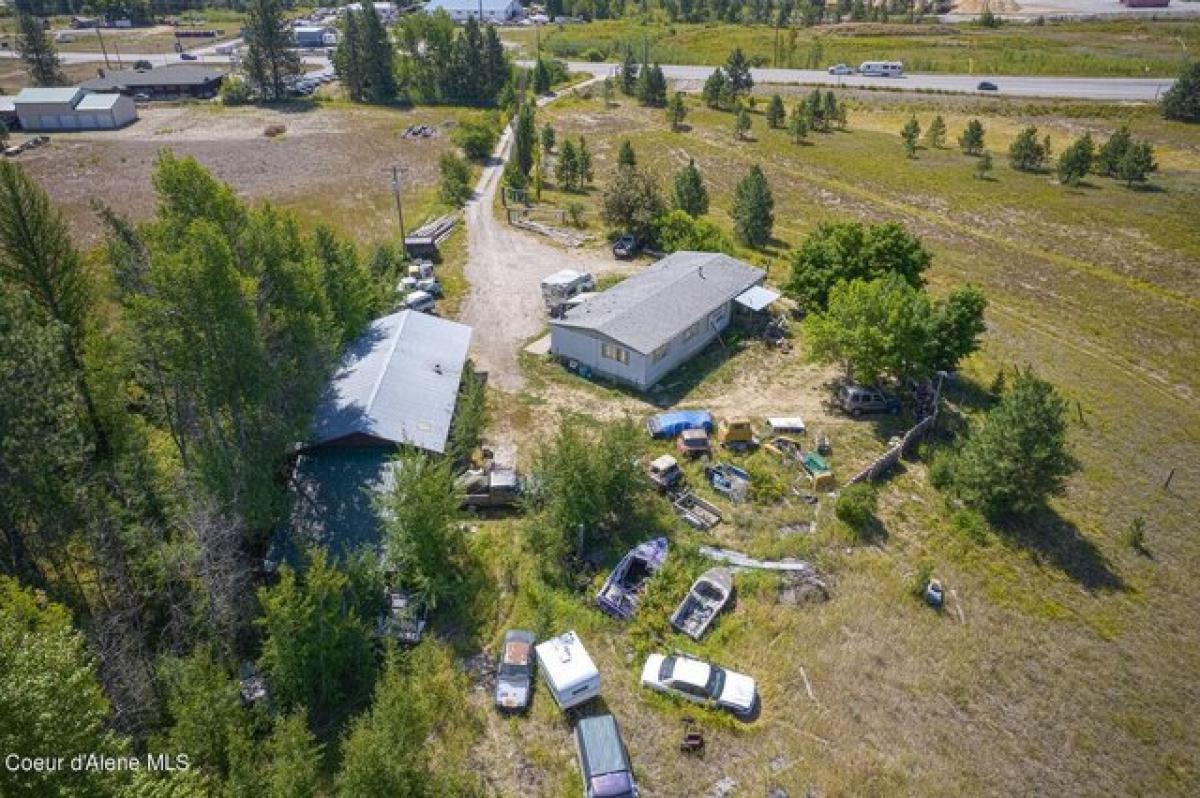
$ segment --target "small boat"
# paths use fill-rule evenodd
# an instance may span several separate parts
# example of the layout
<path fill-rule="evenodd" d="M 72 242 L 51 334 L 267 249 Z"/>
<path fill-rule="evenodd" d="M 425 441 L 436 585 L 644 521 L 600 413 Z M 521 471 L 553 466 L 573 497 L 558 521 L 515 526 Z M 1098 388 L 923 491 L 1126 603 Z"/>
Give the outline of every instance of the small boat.
<path fill-rule="evenodd" d="M 708 629 L 714 619 L 726 605 L 732 593 L 732 572 L 729 568 L 720 567 L 707 570 L 693 583 L 688 594 L 671 617 L 670 622 L 676 629 L 698 641 Z"/>
<path fill-rule="evenodd" d="M 613 570 L 596 596 L 596 603 L 604 612 L 622 619 L 631 617 L 636 610 L 642 593 L 648 580 L 660 569 L 667 555 L 668 540 L 660 537 L 640 544 L 625 555 Z"/>

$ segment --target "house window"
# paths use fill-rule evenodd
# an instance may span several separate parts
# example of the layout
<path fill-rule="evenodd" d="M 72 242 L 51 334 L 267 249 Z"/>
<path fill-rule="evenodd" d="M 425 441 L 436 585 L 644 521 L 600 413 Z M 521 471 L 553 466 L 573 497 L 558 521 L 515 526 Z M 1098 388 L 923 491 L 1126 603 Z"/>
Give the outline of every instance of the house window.
<path fill-rule="evenodd" d="M 652 351 L 651 359 L 652 363 L 657 363 L 664 359 L 669 352 L 669 342 Z"/>
<path fill-rule="evenodd" d="M 618 361 L 623 364 L 627 365 L 629 361 L 629 355 L 628 350 L 614 344 L 604 343 L 601 348 L 601 356 L 606 359 Z"/>

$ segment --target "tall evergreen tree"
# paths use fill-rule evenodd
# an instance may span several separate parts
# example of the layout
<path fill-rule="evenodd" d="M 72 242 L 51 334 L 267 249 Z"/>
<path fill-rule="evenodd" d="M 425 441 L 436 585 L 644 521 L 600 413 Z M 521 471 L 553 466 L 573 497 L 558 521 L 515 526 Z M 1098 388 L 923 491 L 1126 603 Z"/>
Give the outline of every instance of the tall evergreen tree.
<path fill-rule="evenodd" d="M 980 155 L 984 149 L 984 129 L 981 123 L 978 119 L 971 119 L 958 140 L 959 146 L 963 153 L 969 155 Z"/>
<path fill-rule="evenodd" d="M 702 99 L 707 106 L 714 109 L 720 108 L 727 91 L 727 80 L 724 72 L 719 66 L 706 80 L 702 90 Z"/>
<path fill-rule="evenodd" d="M 638 66 L 632 50 L 627 48 L 623 60 L 619 75 L 621 91 L 628 96 L 635 96 L 638 77 Z"/>
<path fill-rule="evenodd" d="M 302 69 L 299 57 L 293 49 L 292 39 L 282 0 L 248 0 L 246 7 L 247 18 L 244 36 L 248 46 L 244 66 L 249 80 L 264 100 L 278 101 L 286 98 L 292 81 L 300 75 Z"/>
<path fill-rule="evenodd" d="M 773 229 L 774 217 L 773 213 L 774 203 L 773 196 L 761 167 L 755 164 L 751 170 L 738 184 L 735 190 L 733 206 L 733 214 L 735 221 L 735 233 L 742 242 L 753 247 L 760 247 L 769 241 Z"/>
<path fill-rule="evenodd" d="M 578 145 L 576 151 L 581 188 L 585 184 L 590 185 L 594 179 L 592 157 L 590 151 L 584 138 L 581 135 L 578 140 Z"/>
<path fill-rule="evenodd" d="M 618 158 L 618 165 L 624 167 L 633 167 L 637 165 L 637 160 L 635 152 L 631 143 L 628 139 L 624 139 L 619 147 Z"/>
<path fill-rule="evenodd" d="M 1036 171 L 1042 168 L 1049 156 L 1048 147 L 1048 137 L 1044 143 L 1037 140 L 1037 127 L 1029 126 L 1021 130 L 1011 144 L 1008 152 L 1010 164 L 1014 169 L 1021 171 Z"/>
<path fill-rule="evenodd" d="M 386 30 L 375 8 L 374 3 L 368 2 L 362 4 L 360 31 L 362 38 L 361 50 L 363 57 L 363 76 L 365 98 L 374 103 L 387 103 L 397 99 L 398 87 L 394 66 L 395 54 Z"/>
<path fill-rule="evenodd" d="M 725 72 L 731 91 L 735 97 L 748 92 L 753 88 L 754 82 L 751 74 L 749 61 L 740 47 L 734 49 L 728 56 L 725 66 Z"/>
<path fill-rule="evenodd" d="M 946 126 L 942 116 L 939 114 L 934 117 L 925 133 L 926 145 L 931 149 L 940 149 L 944 146 L 946 138 Z"/>
<path fill-rule="evenodd" d="M 534 157 L 534 149 L 537 144 L 537 136 L 534 106 L 530 103 L 525 103 L 518 114 L 514 136 L 513 157 L 521 174 L 528 178 L 532 169 Z"/>
<path fill-rule="evenodd" d="M 902 128 L 900 135 L 903 142 L 906 154 L 910 158 L 916 158 L 918 142 L 921 131 L 919 124 L 914 116 L 909 119 Z"/>
<path fill-rule="evenodd" d="M 802 104 L 797 104 L 793 109 L 788 120 L 788 131 L 794 143 L 799 144 L 806 138 L 808 131 L 808 124 L 806 114 Z"/>
<path fill-rule="evenodd" d="M 782 98 L 779 94 L 774 94 L 771 98 L 766 113 L 766 120 L 770 128 L 775 129 L 783 126 L 786 114 Z"/>
<path fill-rule="evenodd" d="M 360 29 L 359 14 L 353 10 L 349 10 L 345 13 L 342 34 L 335 52 L 334 61 L 335 69 L 342 84 L 351 101 L 360 103 L 364 98 L 364 55 L 362 49 L 362 35 Z"/>
<path fill-rule="evenodd" d="M 676 91 L 672 96 L 666 111 L 667 118 L 672 132 L 678 132 L 681 128 L 687 113 L 687 109 L 682 92 Z"/>
<path fill-rule="evenodd" d="M 56 48 L 48 32 L 43 27 L 41 19 L 30 13 L 24 13 L 18 4 L 17 21 L 16 51 L 25 63 L 35 86 L 57 86 L 66 84 L 66 78 L 62 70 Z"/>
<path fill-rule="evenodd" d="M 694 159 L 689 159 L 689 164 L 675 174 L 673 183 L 672 198 L 672 204 L 674 208 L 681 210 L 693 217 L 698 217 L 707 213 L 709 206 L 709 196 L 701 175 L 695 164 Z"/>
<path fill-rule="evenodd" d="M 568 191 L 577 190 L 581 178 L 575 143 L 568 138 L 560 149 L 555 170 L 555 179 L 561 188 Z"/>

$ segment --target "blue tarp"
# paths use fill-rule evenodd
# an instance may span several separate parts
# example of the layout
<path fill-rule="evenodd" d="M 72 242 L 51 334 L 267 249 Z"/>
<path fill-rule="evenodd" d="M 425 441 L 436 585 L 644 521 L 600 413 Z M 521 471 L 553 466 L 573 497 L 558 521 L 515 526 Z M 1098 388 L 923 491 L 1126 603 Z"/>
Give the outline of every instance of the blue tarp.
<path fill-rule="evenodd" d="M 711 434 L 715 428 L 712 416 L 708 411 L 690 410 L 682 410 L 660 414 L 650 418 L 647 422 L 647 429 L 652 437 L 673 438 L 683 431 L 689 429 L 702 429 Z"/>

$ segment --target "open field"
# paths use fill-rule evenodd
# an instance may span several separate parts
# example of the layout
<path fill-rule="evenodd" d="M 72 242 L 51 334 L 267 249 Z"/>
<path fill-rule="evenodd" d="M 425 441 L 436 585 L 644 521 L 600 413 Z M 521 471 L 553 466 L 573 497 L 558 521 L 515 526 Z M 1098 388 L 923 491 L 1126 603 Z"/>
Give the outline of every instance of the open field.
<path fill-rule="evenodd" d="M 712 538 L 759 556 L 804 556 L 832 575 L 836 585 L 828 603 L 797 607 L 781 604 L 776 577 L 739 575 L 737 606 L 699 646 L 667 631 L 666 614 L 703 564 L 694 549 L 708 539 L 664 516 L 665 505 L 653 499 L 635 528 L 623 530 L 600 555 L 601 570 L 579 594 L 542 585 L 535 572 L 537 553 L 521 549 L 511 520 L 481 521 L 475 543 L 491 565 L 500 594 L 494 641 L 504 628 L 578 629 L 604 673 L 604 702 L 622 724 L 640 782 L 649 796 L 721 794 L 721 780 L 737 795 L 759 795 L 775 784 L 797 794 L 1194 794 L 1200 787 L 1200 738 L 1191 719 L 1200 707 L 1200 635 L 1194 622 L 1200 595 L 1192 574 L 1200 548 L 1192 530 L 1200 503 L 1200 414 L 1195 405 L 1200 283 L 1200 232 L 1193 223 L 1200 181 L 1197 130 L 1164 125 L 1148 111 L 1097 106 L 1065 109 L 946 99 L 856 97 L 848 133 L 815 134 L 799 148 L 756 116 L 752 142 L 734 142 L 730 115 L 691 106 L 686 133 L 668 133 L 660 111 L 566 99 L 544 112 L 563 137 L 584 134 L 595 155 L 598 184 L 612 171 L 620 138 L 628 135 L 642 164 L 665 181 L 694 156 L 713 195 L 712 217 L 726 228 L 733 184 L 753 163 L 762 163 L 774 188 L 777 244 L 766 254 L 740 253 L 770 267 L 773 281 L 785 276 L 781 254 L 824 219 L 899 220 L 920 233 L 936 255 L 929 282 L 935 295 L 967 280 L 983 287 L 990 301 L 985 349 L 966 364 L 961 385 L 949 391 L 950 413 L 972 414 L 988 404 L 985 387 L 1001 367 L 1029 364 L 1058 385 L 1072 405 L 1072 443 L 1082 468 L 1047 514 L 1023 526 L 965 528 L 928 483 L 923 462 L 909 461 L 882 486 L 879 531 L 864 543 L 852 540 L 823 498 L 817 508 L 765 499 L 728 512 Z M 673 376 L 657 400 L 711 408 L 719 416 L 796 411 L 834 440 L 834 470 L 843 480 L 878 452 L 905 421 L 855 422 L 827 416 L 818 403 L 833 372 L 803 362 L 803 337 L 791 355 L 739 341 Z M 1074 190 L 1008 169 L 1001 154 L 1019 123 L 1038 123 L 1059 150 L 1084 128 L 1102 136 L 1122 121 L 1156 141 L 1162 166 L 1152 190 L 1134 191 L 1099 177 Z M 576 784 L 569 726 L 540 686 L 529 720 L 502 720 L 489 711 L 482 689 L 473 699 L 487 722 L 473 756 L 498 793 L 559 795 Z M 523 356 L 529 383 L 519 396 L 495 394 L 493 435 L 512 436 L 526 454 L 552 431 L 561 409 L 601 419 L 650 413 L 654 405 L 632 394 L 577 380 L 554 365 Z M 758 677 L 764 701 L 761 718 L 749 725 L 646 694 L 636 683 L 644 654 L 678 646 Z M 625 546 L 662 531 L 672 539 L 671 565 L 652 584 L 645 608 L 633 622 L 618 625 L 588 607 L 591 595 Z M 922 151 L 916 161 L 905 159 L 895 130 L 913 112 L 925 124 L 935 111 L 945 115 L 953 138 L 970 115 L 982 118 L 997 165 L 994 181 L 971 179 L 972 160 L 954 150 Z M 913 574 L 927 564 L 953 588 L 962 612 L 932 613 L 907 592 Z M 703 760 L 676 752 L 684 714 L 696 715 L 709 743 Z M 791 478 L 761 452 L 744 460 L 768 487 Z M 1122 532 L 1140 515 L 1150 531 L 1148 557 L 1121 543 Z"/>
<path fill-rule="evenodd" d="M 671 23 L 626 19 L 597 21 L 590 24 L 547 26 L 540 33 L 543 51 L 560 58 L 579 59 L 594 50 L 605 60 L 619 61 L 628 47 L 641 59 L 646 52 L 649 60 L 669 64 L 721 64 L 734 47 L 741 47 L 758 66 L 821 68 L 841 62 L 856 65 L 865 60 L 901 60 L 909 72 L 1016 75 L 1055 75 L 1149 77 L 1177 75 L 1183 57 L 1200 49 L 1200 21 L 1124 21 L 1048 24 L 1043 26 L 1008 25 L 992 30 L 968 25 L 850 23 L 780 32 L 779 58 L 775 58 L 776 29 L 765 26 Z M 534 51 L 535 30 L 506 28 L 501 35 L 527 55 Z"/>
<path fill-rule="evenodd" d="M 24 63 L 16 59 L 0 59 L 0 94 L 8 94 L 15 95 L 23 88 L 32 86 L 32 80 Z M 97 68 L 103 67 L 103 62 L 93 63 L 64 64 L 62 68 L 69 81 L 77 82 L 95 77 L 97 73 Z"/>

